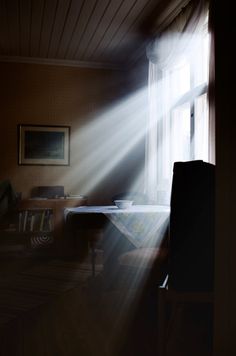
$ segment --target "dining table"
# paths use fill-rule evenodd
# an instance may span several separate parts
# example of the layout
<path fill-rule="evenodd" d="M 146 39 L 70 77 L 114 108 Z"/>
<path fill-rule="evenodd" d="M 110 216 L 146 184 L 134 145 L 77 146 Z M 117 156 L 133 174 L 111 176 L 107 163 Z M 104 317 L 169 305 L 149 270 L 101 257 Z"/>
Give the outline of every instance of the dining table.
<path fill-rule="evenodd" d="M 129 244 L 135 249 L 148 246 L 156 246 L 161 240 L 163 233 L 167 226 L 169 221 L 170 209 L 169 205 L 133 205 L 126 209 L 121 209 L 114 205 L 106 205 L 100 206 L 82 206 L 71 208 L 65 208 L 64 213 L 65 225 L 70 232 L 77 231 L 81 231 L 87 229 L 91 232 L 92 230 L 100 231 L 104 231 L 108 225 L 111 225 L 120 232 L 123 237 L 128 240 Z M 95 270 L 95 257 L 96 255 L 93 243 L 92 246 L 92 265 L 93 273 Z M 76 239 L 81 238 L 82 234 L 76 234 Z M 111 237 L 108 238 L 108 243 L 112 244 Z"/>

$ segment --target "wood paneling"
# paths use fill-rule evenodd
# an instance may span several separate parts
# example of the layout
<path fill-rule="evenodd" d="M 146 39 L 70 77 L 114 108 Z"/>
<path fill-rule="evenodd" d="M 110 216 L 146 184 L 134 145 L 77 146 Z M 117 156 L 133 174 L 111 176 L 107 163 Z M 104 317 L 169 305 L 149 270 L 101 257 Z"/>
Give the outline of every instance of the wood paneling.
<path fill-rule="evenodd" d="M 88 63 L 112 64 L 117 66 L 126 64 L 132 60 L 134 52 L 139 48 L 143 49 L 147 39 L 147 27 L 151 31 L 154 23 L 156 32 L 156 17 L 161 18 L 161 24 L 170 13 L 166 9 L 171 2 L 171 10 L 185 0 L 56 0 L 0 0 L 0 60 L 18 60 L 20 56 L 26 61 L 30 58 L 37 58 L 38 61 L 47 59 L 62 60 L 71 61 L 79 63 L 82 61 Z"/>

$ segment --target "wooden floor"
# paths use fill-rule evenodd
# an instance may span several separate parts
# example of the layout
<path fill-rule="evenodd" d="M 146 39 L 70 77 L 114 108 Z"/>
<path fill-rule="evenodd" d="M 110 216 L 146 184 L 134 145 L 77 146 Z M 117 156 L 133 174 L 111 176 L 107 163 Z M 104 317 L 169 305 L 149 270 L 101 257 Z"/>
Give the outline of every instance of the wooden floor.
<path fill-rule="evenodd" d="M 96 268 L 96 276 L 92 278 L 90 261 L 79 262 L 75 258 L 68 258 L 25 259 L 5 260 L 0 263 L 0 356 L 7 356 L 154 356 L 158 356 L 157 345 L 158 324 L 157 303 L 157 290 L 140 291 L 130 288 L 108 288 L 103 273 L 103 265 L 98 261 Z M 209 348 L 205 348 L 206 342 L 201 320 L 188 317 L 188 325 L 192 327 L 193 333 L 188 335 L 188 326 L 181 335 L 181 323 L 176 327 L 168 349 L 168 356 L 181 355 L 181 356 L 198 355 L 193 351 L 197 349 L 199 354 L 210 356 Z M 175 347 L 182 338 L 181 348 Z M 183 345 L 188 346 L 183 349 Z"/>
<path fill-rule="evenodd" d="M 91 265 L 87 262 L 81 263 L 68 257 L 64 259 L 30 259 L 7 260 L 1 262 L 0 284 L 0 355 L 9 356 L 66 356 L 79 355 L 86 356 L 141 355 L 154 355 L 156 332 L 151 324 L 147 325 L 141 315 L 138 295 L 136 290 L 110 290 L 105 287 L 101 265 L 96 264 L 96 276 L 92 277 Z M 144 340 L 148 331 L 148 343 Z M 137 307 L 140 313 L 136 313 Z"/>

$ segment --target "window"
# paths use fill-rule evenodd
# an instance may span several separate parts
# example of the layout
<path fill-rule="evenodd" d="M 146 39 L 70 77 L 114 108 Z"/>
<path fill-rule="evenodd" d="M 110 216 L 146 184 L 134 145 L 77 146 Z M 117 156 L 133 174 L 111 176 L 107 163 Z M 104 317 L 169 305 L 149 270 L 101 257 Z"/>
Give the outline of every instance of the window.
<path fill-rule="evenodd" d="M 176 62 L 163 71 L 163 91 L 164 113 L 163 118 L 166 128 L 161 134 L 165 136 L 166 148 L 164 151 L 165 157 L 161 158 L 169 161 L 168 166 L 163 171 L 159 181 L 169 180 L 169 185 L 172 174 L 173 163 L 176 161 L 184 161 L 196 159 L 200 159 L 208 161 L 208 115 L 207 90 L 208 78 L 208 43 L 207 20 L 205 26 L 205 31 L 192 40 L 193 44 L 190 50 L 177 58 Z"/>
<path fill-rule="evenodd" d="M 149 113 L 147 124 L 145 165 L 145 191 L 151 202 L 169 203 L 170 192 L 172 180 L 173 165 L 175 161 L 184 161 L 198 159 L 209 161 L 208 148 L 209 133 L 208 100 L 207 96 L 208 84 L 208 58 L 209 54 L 208 21 L 208 4 L 204 1 L 194 2 L 190 1 L 170 25 L 150 43 L 147 49 L 147 55 L 149 59 Z M 165 196 L 164 200 L 158 198 Z"/>

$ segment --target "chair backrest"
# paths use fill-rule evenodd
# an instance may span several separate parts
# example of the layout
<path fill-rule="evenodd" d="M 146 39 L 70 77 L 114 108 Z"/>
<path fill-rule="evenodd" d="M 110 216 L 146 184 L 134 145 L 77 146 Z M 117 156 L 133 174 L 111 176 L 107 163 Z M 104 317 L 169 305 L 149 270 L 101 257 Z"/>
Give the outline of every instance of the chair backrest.
<path fill-rule="evenodd" d="M 12 213 L 10 212 L 15 208 L 17 201 L 17 196 L 14 190 L 13 189 L 11 184 L 9 180 L 5 180 L 0 182 L 0 221 L 3 217 L 4 219 L 8 213 Z"/>
<path fill-rule="evenodd" d="M 190 161 L 188 162 L 175 162 L 174 167 L 171 197 L 170 228 L 169 273 L 169 286 L 176 290 L 185 291 L 210 291 L 213 289 L 214 273 L 214 212 L 215 180 L 215 166 L 211 164 L 201 161 Z"/>

